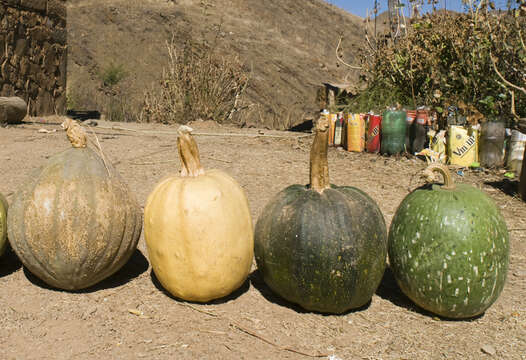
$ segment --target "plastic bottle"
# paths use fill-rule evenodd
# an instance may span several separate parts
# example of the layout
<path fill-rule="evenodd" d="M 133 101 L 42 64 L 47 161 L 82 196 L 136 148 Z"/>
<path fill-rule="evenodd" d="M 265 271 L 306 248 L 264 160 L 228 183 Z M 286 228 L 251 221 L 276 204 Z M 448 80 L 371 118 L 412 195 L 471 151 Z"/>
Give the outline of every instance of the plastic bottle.
<path fill-rule="evenodd" d="M 407 123 L 406 134 L 405 146 L 406 150 L 408 153 L 412 153 L 414 151 L 412 150 L 414 138 L 413 129 L 413 125 L 416 118 L 417 114 L 416 110 L 406 110 L 406 119 Z"/>
<path fill-rule="evenodd" d="M 383 113 L 381 132 L 381 153 L 391 155 L 400 153 L 404 151 L 407 125 L 406 112 L 399 110 L 388 110 Z"/>
<path fill-rule="evenodd" d="M 341 146 L 343 143 L 344 130 L 343 132 L 344 125 L 344 117 L 343 112 L 339 112 L 337 118 L 335 125 L 334 146 Z"/>
<path fill-rule="evenodd" d="M 378 115 L 370 114 L 369 119 L 367 137 L 367 152 L 374 153 L 378 153 L 380 150 L 380 132 L 382 120 L 382 116 Z"/>
<path fill-rule="evenodd" d="M 521 133 L 517 130 L 512 130 L 511 140 L 510 138 L 509 146 L 507 162 L 507 166 L 509 170 L 515 172 L 518 179 L 521 174 L 521 170 L 522 166 L 523 158 L 526 142 L 526 134 Z"/>
<path fill-rule="evenodd" d="M 474 127 L 467 128 L 462 126 L 452 125 L 448 128 L 447 146 L 448 150 L 448 157 L 450 164 L 459 166 L 468 167 L 477 162 L 478 162 L 478 135 L 479 131 Z"/>
<path fill-rule="evenodd" d="M 424 109 L 417 110 L 416 119 L 413 124 L 412 135 L 413 133 L 412 152 L 415 153 L 419 152 L 424 149 L 427 141 L 427 133 L 429 122 L 429 112 Z"/>
<path fill-rule="evenodd" d="M 363 152 L 365 144 L 365 117 L 361 114 L 349 114 L 348 118 L 346 136 L 346 148 L 348 151 L 359 152 Z"/>
<path fill-rule="evenodd" d="M 481 124 L 481 128 L 479 148 L 479 158 L 481 166 L 487 168 L 500 167 L 504 164 L 503 152 L 505 136 L 505 126 L 504 122 L 492 121 L 488 121 Z"/>

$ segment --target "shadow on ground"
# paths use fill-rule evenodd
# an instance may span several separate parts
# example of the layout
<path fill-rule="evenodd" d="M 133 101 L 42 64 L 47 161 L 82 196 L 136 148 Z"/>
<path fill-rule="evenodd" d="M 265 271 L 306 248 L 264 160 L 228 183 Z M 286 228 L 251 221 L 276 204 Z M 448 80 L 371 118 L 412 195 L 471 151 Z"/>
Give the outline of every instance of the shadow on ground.
<path fill-rule="evenodd" d="M 492 187 L 502 192 L 507 195 L 514 197 L 514 196 L 518 196 L 518 186 L 519 182 L 516 180 L 511 180 L 506 178 L 498 181 L 488 181 L 484 182 L 484 184 Z"/>
<path fill-rule="evenodd" d="M 207 302 L 204 303 L 200 302 L 188 301 L 177 297 L 168 292 L 162 285 L 152 270 L 150 274 L 153 283 L 156 288 L 167 296 L 175 300 L 180 302 L 184 302 L 201 305 L 214 305 L 226 303 L 230 301 L 234 300 L 238 298 L 249 290 L 250 284 L 248 279 L 236 290 L 230 294 L 224 297 Z"/>
<path fill-rule="evenodd" d="M 85 289 L 75 290 L 71 291 L 59 289 L 50 286 L 33 274 L 24 266 L 24 272 L 28 280 L 33 283 L 33 284 L 46 289 L 57 291 L 65 291 L 75 293 L 90 293 L 105 289 L 115 288 L 123 285 L 138 277 L 148 269 L 149 265 L 147 260 L 140 250 L 136 249 L 132 256 L 124 266 L 114 274 L 98 283 Z"/>
<path fill-rule="evenodd" d="M 286 300 L 272 291 L 266 284 L 263 279 L 259 271 L 257 269 L 251 273 L 249 277 L 252 284 L 261 294 L 266 300 L 272 303 L 289 308 L 299 313 L 317 313 L 325 316 L 342 315 L 342 316 L 356 312 L 359 312 L 368 309 L 371 303 L 371 300 L 361 307 L 349 310 L 341 314 L 333 314 L 321 313 L 304 309 L 298 305 L 290 302 Z"/>
<path fill-rule="evenodd" d="M 0 258 L 0 278 L 11 274 L 15 272 L 20 269 L 22 265 L 18 257 L 8 243 L 4 253 Z"/>

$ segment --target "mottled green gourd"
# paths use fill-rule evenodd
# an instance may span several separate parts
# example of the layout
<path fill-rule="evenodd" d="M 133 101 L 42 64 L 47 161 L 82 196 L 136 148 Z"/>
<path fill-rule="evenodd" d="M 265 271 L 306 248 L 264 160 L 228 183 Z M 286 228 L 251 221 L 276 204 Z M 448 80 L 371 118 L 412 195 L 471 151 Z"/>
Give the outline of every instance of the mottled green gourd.
<path fill-rule="evenodd" d="M 366 194 L 357 188 L 331 185 L 329 181 L 327 155 L 328 133 L 328 120 L 321 117 L 316 126 L 316 133 L 311 152 L 310 185 L 292 185 L 281 191 L 267 204 L 257 222 L 255 230 L 255 255 L 258 267 L 266 284 L 275 292 L 289 301 L 295 303 L 308 310 L 329 313 L 340 313 L 363 306 L 369 301 L 379 285 L 386 266 L 387 244 L 387 231 L 383 216 L 377 204 Z"/>
<path fill-rule="evenodd" d="M 70 290 L 82 289 L 93 285 L 116 272 L 123 266 L 135 251 L 142 227 L 142 214 L 134 196 L 115 169 L 96 152 L 86 146 L 86 135 L 78 124 L 67 118 L 63 125 L 73 147 L 53 156 L 23 184 L 13 198 L 8 215 L 8 238 L 13 249 L 28 270 L 53 287 Z"/>
<path fill-rule="evenodd" d="M 0 255 L 1 257 L 4 252 L 7 244 L 7 215 L 8 205 L 7 200 L 2 196 L 4 195 L 0 194 Z"/>
<path fill-rule="evenodd" d="M 469 318 L 481 314 L 497 300 L 504 286 L 509 262 L 509 237 L 505 222 L 499 210 L 492 200 L 477 188 L 464 184 L 454 184 L 447 168 L 440 164 L 433 164 L 424 171 L 428 179 L 433 179 L 433 172 L 440 172 L 444 177 L 444 185 L 428 185 L 415 190 L 404 199 L 397 210 L 390 227 L 388 252 L 391 268 L 398 284 L 403 292 L 416 304 L 426 310 L 447 318 Z"/>

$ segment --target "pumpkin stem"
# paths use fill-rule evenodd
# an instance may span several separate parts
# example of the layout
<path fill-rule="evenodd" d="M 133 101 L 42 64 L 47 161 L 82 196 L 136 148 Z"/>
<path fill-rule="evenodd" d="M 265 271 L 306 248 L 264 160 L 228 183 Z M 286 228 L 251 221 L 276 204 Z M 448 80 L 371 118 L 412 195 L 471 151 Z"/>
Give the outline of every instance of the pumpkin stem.
<path fill-rule="evenodd" d="M 66 132 L 68 138 L 71 144 L 75 148 L 85 148 L 87 145 L 87 139 L 85 131 L 82 128 L 79 123 L 75 121 L 70 118 L 65 118 L 61 125 L 61 126 Z"/>
<path fill-rule="evenodd" d="M 316 123 L 314 140 L 311 148 L 310 157 L 310 187 L 321 194 L 325 189 L 330 187 L 329 176 L 328 161 L 327 157 L 328 149 L 329 125 L 328 118 L 324 116 L 321 116 Z"/>
<path fill-rule="evenodd" d="M 200 163 L 200 159 L 198 147 L 190 132 L 194 130 L 188 126 L 183 125 L 179 127 L 178 132 L 179 136 L 177 140 L 177 144 L 180 157 L 181 157 L 182 167 L 180 174 L 182 177 L 189 176 L 195 177 L 204 174 L 204 170 Z"/>
<path fill-rule="evenodd" d="M 456 187 L 448 167 L 443 164 L 439 163 L 432 163 L 424 170 L 422 174 L 426 179 L 429 183 L 434 181 L 434 173 L 437 172 L 443 176 L 444 180 L 444 184 L 441 189 L 452 190 Z"/>

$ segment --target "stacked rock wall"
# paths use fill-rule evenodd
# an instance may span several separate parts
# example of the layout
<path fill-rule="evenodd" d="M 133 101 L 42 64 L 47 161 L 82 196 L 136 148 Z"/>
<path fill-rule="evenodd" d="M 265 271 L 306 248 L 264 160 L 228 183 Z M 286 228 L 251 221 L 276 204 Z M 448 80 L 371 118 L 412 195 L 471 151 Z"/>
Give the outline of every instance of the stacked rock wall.
<path fill-rule="evenodd" d="M 0 96 L 19 96 L 27 102 L 30 115 L 36 115 L 63 114 L 66 109 L 66 75 L 67 53 L 66 0 L 0 0 Z"/>

